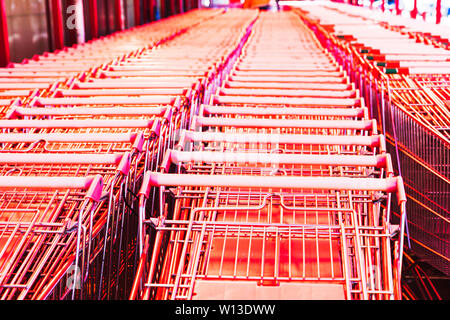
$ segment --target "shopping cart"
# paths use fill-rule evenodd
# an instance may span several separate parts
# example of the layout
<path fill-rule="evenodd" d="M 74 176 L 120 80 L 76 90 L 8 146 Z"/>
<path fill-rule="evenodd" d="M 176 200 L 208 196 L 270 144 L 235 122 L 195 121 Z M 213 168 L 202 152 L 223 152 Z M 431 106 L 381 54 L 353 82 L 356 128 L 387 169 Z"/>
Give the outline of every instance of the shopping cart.
<path fill-rule="evenodd" d="M 1 299 L 29 299 L 41 294 L 45 296 L 51 292 L 54 286 L 59 284 L 62 292 L 70 291 L 87 272 L 87 265 L 85 259 L 91 238 L 86 232 L 87 228 L 92 222 L 91 218 L 101 198 L 103 183 L 101 176 L 87 177 L 72 177 L 18 176 L 5 173 L 0 177 L 1 185 L 1 197 L 2 201 L 0 229 L 1 239 L 0 264 L 1 268 L 0 287 Z M 64 281 L 67 277 L 66 272 L 73 265 L 73 281 Z"/>
<path fill-rule="evenodd" d="M 379 299 L 398 297 L 398 254 L 393 267 L 391 260 L 391 240 L 393 230 L 389 224 L 390 205 L 381 206 L 382 201 L 391 202 L 391 193 L 396 193 L 402 209 L 405 201 L 402 179 L 394 176 L 390 157 L 385 152 L 384 138 L 378 134 L 376 122 L 368 118 L 368 111 L 344 72 L 337 66 L 295 15 L 286 12 L 279 19 L 269 14 L 260 15 L 235 64 L 206 105 L 201 105 L 188 130 L 182 131 L 177 147 L 167 152 L 161 165 L 161 172 L 147 172 L 140 193 L 140 221 L 139 238 L 141 258 L 131 298 L 154 299 L 292 299 L 318 298 Z M 312 71 L 304 66 L 317 57 L 319 63 L 328 62 L 320 71 Z M 275 46 L 265 46 L 280 30 L 286 30 L 287 37 L 277 41 Z M 274 58 L 280 56 L 288 58 L 290 69 L 278 62 Z M 301 42 L 290 41 L 300 34 L 291 30 L 303 30 Z M 338 95 L 328 94 L 337 86 L 345 90 Z M 148 246 L 151 237 L 156 237 L 153 250 Z"/>
<path fill-rule="evenodd" d="M 4 119 L 0 120 L 1 175 L 13 181 L 12 187 L 23 188 L 20 192 L 6 188 L 1 194 L 8 208 L 1 211 L 8 229 L 2 235 L 2 266 L 1 297 L 5 299 L 72 299 L 76 298 L 103 299 L 126 295 L 128 278 L 133 271 L 132 262 L 136 244 L 134 223 L 135 199 L 144 172 L 158 168 L 166 149 L 174 147 L 176 133 L 187 128 L 191 110 L 198 110 L 197 104 L 203 101 L 203 93 L 228 64 L 217 52 L 239 40 L 240 34 L 229 37 L 211 37 L 212 33 L 201 34 L 213 24 L 210 18 L 219 17 L 234 30 L 257 12 L 225 14 L 223 10 L 196 10 L 183 15 L 52 53 L 45 54 L 1 70 L 3 76 Z M 93 174 L 101 182 L 95 190 L 96 199 L 88 202 L 90 195 L 84 196 L 82 191 Z M 199 35 L 211 38 L 204 49 L 186 55 L 180 48 L 201 41 Z M 36 211 L 30 218 L 21 212 L 44 206 L 51 215 Z M 203 29 L 191 32 L 191 26 L 206 24 Z M 25 245 L 33 248 L 29 256 L 24 256 Z M 18 233 L 28 226 L 27 234 L 24 238 Z M 15 251 L 10 248 L 17 243 L 24 244 Z M 22 91 L 11 91 L 20 82 Z M 179 67 L 173 67 L 175 58 Z M 60 205 L 53 209 L 59 200 Z"/>
<path fill-rule="evenodd" d="M 302 8 L 300 15 L 316 33 L 324 46 L 327 46 L 355 82 L 362 96 L 366 98 L 371 116 L 377 120 L 381 131 L 386 135 L 388 152 L 396 155 L 396 170 L 403 176 L 408 197 L 408 236 L 409 244 L 425 261 L 448 275 L 448 241 L 445 240 L 448 228 L 448 194 L 449 186 L 447 164 L 449 159 L 448 126 L 448 112 L 446 93 L 449 51 L 439 43 L 440 39 L 430 40 L 430 35 L 422 34 L 428 28 L 424 23 L 420 29 L 400 17 L 389 20 L 381 16 L 370 16 L 364 9 L 353 9 L 351 14 L 346 13 L 340 5 L 331 4 L 323 7 Z M 369 23 L 372 32 L 359 32 Z M 394 221 L 399 218 L 398 208 L 394 207 Z M 312 20 L 321 11 L 321 22 Z M 436 28 L 433 33 L 446 32 L 441 28 Z"/>

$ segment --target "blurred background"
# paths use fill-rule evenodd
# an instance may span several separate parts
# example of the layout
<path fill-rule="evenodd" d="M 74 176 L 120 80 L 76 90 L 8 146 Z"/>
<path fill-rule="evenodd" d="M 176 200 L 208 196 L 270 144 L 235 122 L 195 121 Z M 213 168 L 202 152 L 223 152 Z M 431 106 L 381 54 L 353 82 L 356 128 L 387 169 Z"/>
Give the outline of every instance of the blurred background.
<path fill-rule="evenodd" d="M 1 3 L 6 20 L 5 28 L 7 33 L 10 53 L 9 62 L 20 62 L 35 55 L 69 46 L 113 33 L 120 30 L 127 29 L 161 19 L 199 7 L 209 8 L 230 7 L 257 8 L 272 10 L 276 10 L 276 0 L 270 0 L 105 0 L 2 0 Z M 345 2 L 360 6 L 371 7 L 375 10 L 396 14 L 407 17 L 411 17 L 432 24 L 436 23 L 438 9 L 440 8 L 439 23 L 450 27 L 450 0 L 339 0 L 335 2 Z M 322 1 L 278 1 L 281 5 L 286 4 L 294 6 L 298 3 L 318 3 Z M 62 22 L 62 34 L 58 34 L 57 23 Z M 61 15 L 62 21 L 56 16 Z"/>

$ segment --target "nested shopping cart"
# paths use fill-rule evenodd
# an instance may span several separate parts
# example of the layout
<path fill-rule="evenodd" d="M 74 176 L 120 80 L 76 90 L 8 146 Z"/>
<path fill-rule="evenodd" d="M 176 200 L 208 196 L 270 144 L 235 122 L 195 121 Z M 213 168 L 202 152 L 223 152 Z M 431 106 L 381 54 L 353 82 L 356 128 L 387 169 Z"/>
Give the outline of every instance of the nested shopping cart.
<path fill-rule="evenodd" d="M 386 299 L 398 297 L 399 254 L 391 261 L 391 239 L 395 230 L 389 224 L 390 206 L 381 206 L 382 201 L 389 203 L 394 192 L 403 208 L 405 199 L 402 180 L 394 176 L 390 157 L 386 154 L 384 138 L 378 134 L 376 122 L 368 118 L 367 110 L 345 74 L 320 47 L 311 35 L 295 16 L 288 13 L 278 18 L 268 13 L 260 15 L 233 69 L 206 105 L 202 105 L 192 121 L 190 130 L 183 131 L 176 148 L 166 153 L 159 172 L 147 172 L 140 193 L 140 221 L 139 238 L 141 258 L 131 298 L 156 299 L 303 299 L 311 298 Z M 316 57 L 330 63 L 320 71 L 312 71 L 305 64 Z M 268 43 L 272 32 L 279 35 L 281 29 L 288 35 L 270 48 L 259 43 Z M 274 60 L 277 56 L 288 57 L 291 69 Z M 298 33 L 310 35 L 300 42 L 291 41 Z M 331 91 L 336 84 L 344 89 L 338 96 Z M 155 244 L 152 249 L 149 244 L 154 237 Z"/>
<path fill-rule="evenodd" d="M 263 285 L 277 285 L 281 282 L 310 281 L 348 281 L 348 298 L 376 296 L 380 298 L 394 294 L 392 284 L 379 282 L 371 288 L 355 288 L 355 283 L 370 276 L 358 274 L 368 267 L 390 277 L 390 256 L 381 257 L 381 252 L 389 252 L 390 231 L 384 226 L 377 225 L 380 218 L 385 219 L 389 213 L 381 210 L 378 202 L 382 197 L 382 191 L 389 192 L 397 190 L 403 202 L 402 182 L 392 177 L 392 165 L 387 154 L 371 155 L 334 154 L 320 149 L 332 147 L 345 149 L 348 142 L 354 151 L 359 142 L 361 148 L 383 146 L 381 136 L 328 136 L 297 134 L 276 134 L 205 132 L 186 132 L 184 138 L 200 143 L 195 151 L 169 151 L 163 163 L 164 170 L 176 165 L 176 174 L 163 174 L 149 173 L 144 181 L 145 188 L 141 192 L 141 212 L 145 212 L 145 199 L 156 199 L 162 202 L 159 206 L 152 203 L 151 208 L 159 208 L 161 214 L 156 220 L 141 215 L 142 222 L 152 225 L 158 230 L 155 250 L 166 243 L 167 247 L 152 256 L 146 293 L 149 298 L 152 289 L 156 298 L 193 298 L 194 292 L 201 300 L 209 297 L 224 298 L 246 298 L 249 292 L 260 291 L 252 284 L 245 283 L 209 282 L 205 280 L 253 280 Z M 364 256 L 368 264 L 352 270 L 356 263 L 341 256 L 342 250 L 352 250 L 338 245 L 344 240 L 339 238 L 339 221 L 350 228 L 363 229 L 372 235 L 356 240 L 369 243 L 373 240 L 372 247 L 380 252 L 373 258 L 369 249 Z M 300 295 L 283 295 L 275 288 L 268 288 L 267 295 L 254 293 L 253 298 L 307 298 Z M 151 186 L 162 187 L 156 196 L 149 191 Z M 321 292 L 314 292 L 313 297 L 326 297 L 320 289 L 312 286 Z M 161 258 L 158 253 L 167 258 L 162 265 L 157 265 Z M 339 289 L 331 285 L 334 294 L 339 294 Z M 235 293 L 231 287 L 241 290 L 242 295 Z M 216 286 L 223 286 L 228 290 L 218 291 Z M 343 274 L 342 263 L 349 274 Z M 389 178 L 383 180 L 383 170 Z M 353 257 L 361 262 L 363 257 Z M 150 282 L 154 276 L 159 281 Z"/>
<path fill-rule="evenodd" d="M 72 285 L 77 285 L 79 277 L 85 274 L 86 270 L 75 270 L 70 275 L 66 273 L 75 260 L 84 259 L 89 251 L 88 245 L 90 238 L 86 226 L 100 200 L 103 184 L 101 177 L 64 177 L 30 176 L 24 177 L 5 174 L 0 177 L 1 185 L 1 197 L 0 232 L 1 238 L 0 267 L 1 271 L 0 286 L 1 299 L 24 299 L 37 298 L 41 295 L 47 296 L 58 283 L 68 282 L 60 286 L 60 292 L 63 296 Z M 88 265 L 85 260 L 78 264 L 83 269 Z M 73 253 L 79 250 L 80 254 L 75 257 Z"/>
<path fill-rule="evenodd" d="M 183 15 L 178 19 L 170 19 L 83 45 L 36 57 L 21 64 L 15 64 L 2 71 L 11 83 L 27 83 L 23 88 L 37 84 L 32 95 L 21 92 L 10 92 L 5 82 L 5 98 L 19 97 L 22 93 L 26 99 L 5 102 L 5 118 L 0 120 L 1 136 L 2 197 L 7 208 L 1 211 L 6 228 L 2 234 L 1 259 L 3 268 L 0 289 L 2 299 L 55 299 L 78 298 L 101 299 L 122 296 L 127 289 L 127 273 L 132 273 L 136 230 L 133 226 L 134 200 L 143 172 L 157 169 L 166 148 L 174 147 L 176 132 L 187 128 L 191 110 L 196 110 L 206 88 L 213 87 L 218 76 L 228 64 L 219 52 L 239 41 L 241 34 L 212 37 L 204 32 L 211 24 L 190 33 L 191 26 L 218 16 L 234 30 L 256 17 L 257 12 L 235 13 L 225 17 L 223 10 L 203 10 Z M 202 49 L 187 55 L 180 51 L 181 47 L 198 42 L 201 36 L 212 39 Z M 176 58 L 180 67 L 170 68 Z M 24 228 L 28 228 L 25 236 L 20 236 Z"/>
<path fill-rule="evenodd" d="M 340 5 L 330 4 L 313 8 L 302 8 L 300 15 L 315 30 L 324 45 L 328 47 L 352 78 L 367 101 L 371 116 L 378 120 L 379 129 L 386 135 L 388 153 L 395 154 L 396 170 L 403 176 L 408 200 L 408 245 L 422 259 L 445 274 L 449 274 L 448 233 L 448 209 L 450 200 L 447 195 L 450 188 L 448 165 L 450 157 L 450 145 L 448 139 L 448 105 L 447 101 L 449 47 L 443 46 L 440 38 L 432 39 L 432 34 L 445 34 L 445 28 L 434 28 L 418 22 L 413 24 L 406 19 L 399 18 L 389 19 L 384 16 L 373 16 L 367 10 L 350 8 L 351 14 Z M 393 206 L 393 222 L 400 218 L 398 207 Z M 420 287 L 423 283 L 421 278 L 416 281 Z M 429 28 L 431 33 L 423 33 Z M 319 13 L 321 19 L 315 20 Z"/>
<path fill-rule="evenodd" d="M 88 74 L 95 72 L 101 66 L 118 64 L 126 59 L 136 57 L 146 50 L 150 50 L 157 45 L 169 40 L 193 26 L 217 15 L 223 14 L 223 10 L 195 10 L 173 19 L 168 19 L 129 30 L 112 34 L 108 36 L 81 44 L 77 44 L 70 48 L 65 48 L 52 53 L 46 52 L 41 55 L 37 55 L 30 59 L 26 59 L 21 63 L 10 63 L 7 68 L 0 68 L 0 96 L 5 99 L 22 98 L 23 100 L 32 95 L 33 90 L 40 89 L 47 89 L 56 82 L 64 83 L 69 77 L 78 77 L 80 73 L 84 72 Z M 13 101 L 8 100 L 1 104 L 5 106 Z"/>
<path fill-rule="evenodd" d="M 66 289 L 75 295 L 74 289 L 79 289 L 81 284 L 87 281 L 90 273 L 104 275 L 104 261 L 110 241 L 117 241 L 118 237 L 125 237 L 122 221 L 126 218 L 127 204 L 130 200 L 129 192 L 135 185 L 135 179 L 139 179 L 139 172 L 144 170 L 138 160 L 144 158 L 152 160 L 157 151 L 146 147 L 151 142 L 142 132 L 104 133 L 94 131 L 105 125 L 110 129 L 115 126 L 106 120 L 6 120 L 2 122 L 16 122 L 15 130 L 28 126 L 32 132 L 26 133 L 13 132 L 2 134 L 2 178 L 28 181 L 35 179 L 46 181 L 55 177 L 67 177 L 68 181 L 97 174 L 103 181 L 96 201 L 101 203 L 92 209 L 79 225 L 76 238 L 72 235 L 66 244 L 59 243 L 57 248 L 65 248 L 67 258 L 76 257 L 72 262 L 73 266 L 78 266 L 82 269 L 78 274 L 79 279 L 76 287 L 65 286 L 63 279 L 68 276 L 71 266 L 61 257 L 49 263 L 37 256 L 33 262 L 42 264 L 49 268 L 56 268 L 58 274 L 42 273 L 39 269 L 32 280 L 26 276 L 28 269 L 24 269 L 17 279 L 26 279 L 30 281 L 23 291 L 9 291 L 7 284 L 1 283 L 4 299 L 47 298 L 50 293 L 56 298 L 64 298 L 67 294 Z M 27 189 L 20 194 L 13 189 L 10 193 L 20 197 L 18 201 L 21 207 L 30 208 L 40 204 L 42 200 Z M 2 216 L 9 221 L 15 221 L 17 213 L 2 208 Z M 37 291 L 31 296 L 28 292 L 37 281 L 43 281 L 41 291 Z M 79 297 L 92 297 L 98 293 L 92 288 L 90 292 L 76 292 Z M 149 125 L 152 121 L 145 121 L 135 128 L 143 131 L 150 130 Z M 67 193 L 67 203 L 75 201 L 77 193 Z M 65 210 L 55 213 L 54 219 L 63 219 L 66 214 Z M 118 124 L 119 120 L 115 120 L 116 126 L 124 127 L 133 126 L 133 120 L 129 120 L 130 124 Z M 62 192 L 52 190 L 44 193 L 43 199 L 54 191 L 57 196 Z M 93 263 L 92 259 L 97 256 L 104 257 L 100 262 Z M 96 276 L 94 281 L 89 283 L 100 283 L 101 290 L 102 279 Z M 83 227 L 89 238 L 83 238 L 80 233 Z M 41 219 L 42 211 L 37 211 L 37 219 Z M 61 291 L 55 288 L 56 284 L 65 289 Z M 10 202 L 5 194 L 5 205 Z M 27 243 L 34 245 L 31 237 Z M 46 131 L 46 125 L 50 125 L 51 129 Z M 45 190 L 45 185 L 36 185 Z M 12 263 L 8 255 L 4 258 Z M 85 133 L 81 128 L 91 131 Z M 64 131 L 58 133 L 57 127 Z M 31 122 L 39 123 L 34 127 Z M 78 261 L 81 257 L 88 260 Z M 78 280 L 76 272 L 73 278 Z M 76 134 L 77 129 L 82 132 Z M 7 274 L 12 274 L 10 269 Z"/>
<path fill-rule="evenodd" d="M 249 10 L 196 10 L 186 14 L 39 57 L 4 70 L 4 117 L 0 122 L 0 196 L 3 200 L 0 221 L 0 299 L 56 299 L 79 298 L 100 299 L 124 297 L 131 288 L 130 298 L 155 299 L 228 299 L 239 298 L 284 299 L 319 298 L 382 299 L 399 298 L 403 226 L 390 226 L 391 204 L 395 194 L 403 217 L 405 199 L 402 178 L 395 176 L 386 143 L 349 76 L 292 11 L 277 15 Z M 13 91 L 7 83 L 24 83 L 22 90 L 37 83 L 32 93 Z M 390 243 L 399 234 L 400 243 Z M 133 288 L 127 286 L 134 275 Z"/>

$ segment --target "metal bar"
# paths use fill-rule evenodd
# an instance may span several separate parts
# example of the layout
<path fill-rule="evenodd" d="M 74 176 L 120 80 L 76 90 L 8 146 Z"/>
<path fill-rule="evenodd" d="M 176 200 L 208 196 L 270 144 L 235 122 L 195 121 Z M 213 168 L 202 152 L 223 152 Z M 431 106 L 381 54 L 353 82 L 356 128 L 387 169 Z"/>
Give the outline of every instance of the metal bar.
<path fill-rule="evenodd" d="M 1 153 L 0 160 L 0 164 L 4 164 L 13 163 L 18 165 L 23 164 L 93 164 L 91 165 L 100 164 L 107 164 L 118 165 L 123 156 L 123 154 L 50 154 L 33 154 L 11 153 Z"/>
<path fill-rule="evenodd" d="M 135 300 L 138 294 L 140 284 L 139 283 L 141 279 L 145 267 L 146 259 L 150 244 L 149 238 L 148 234 L 145 238 L 144 244 L 144 248 L 141 256 L 136 274 L 135 280 L 132 287 L 129 300 Z"/>
<path fill-rule="evenodd" d="M 329 155 L 306 155 L 274 154 L 252 153 L 237 153 L 208 152 L 204 151 L 200 152 L 182 152 L 172 150 L 170 153 L 170 158 L 172 162 L 178 164 L 182 162 L 190 162 L 188 161 L 213 163 L 230 162 L 246 163 L 283 164 L 321 165 L 364 166 L 385 167 L 387 155 L 371 156 Z"/>
<path fill-rule="evenodd" d="M 147 172 L 146 176 L 149 186 L 192 186 L 215 187 L 228 187 L 257 188 L 279 188 L 302 189 L 339 190 L 383 191 L 388 192 L 396 192 L 398 187 L 398 178 L 379 179 L 371 178 L 345 178 L 341 177 L 337 178 L 331 177 L 297 177 L 283 176 L 271 177 L 251 176 L 217 175 L 212 180 L 210 176 L 183 174 L 166 174 Z"/>
<path fill-rule="evenodd" d="M 157 89 L 159 88 L 147 89 L 144 88 L 140 89 L 120 89 L 116 87 L 115 89 L 109 89 L 93 90 L 89 89 L 65 90 L 63 89 L 55 91 L 56 95 L 60 95 L 63 97 L 75 97 L 90 96 L 88 97 L 97 96 L 134 96 L 157 95 L 172 95 L 170 96 L 181 95 L 187 91 L 183 88 L 175 88 Z"/>
<path fill-rule="evenodd" d="M 272 107 L 260 108 L 238 107 L 206 106 L 202 107 L 206 114 L 222 114 L 245 115 L 279 115 L 314 116 L 336 116 L 359 117 L 363 117 L 366 109 L 362 108 L 302 108 L 298 107 L 288 108 Z"/>
<path fill-rule="evenodd" d="M 155 0 L 149 0 L 149 12 L 150 22 L 155 21 Z"/>
<path fill-rule="evenodd" d="M 395 7 L 396 13 L 397 15 L 401 15 L 402 10 L 400 8 L 400 0 L 395 0 Z"/>
<path fill-rule="evenodd" d="M 136 107 L 94 108 L 82 108 L 84 107 L 76 108 L 25 108 L 19 107 L 11 109 L 10 119 L 15 116 L 65 116 L 88 115 L 108 115 L 112 116 L 129 115 L 163 116 L 167 109 L 166 107 Z"/>
<path fill-rule="evenodd" d="M 436 24 L 440 24 L 442 16 L 441 7 L 442 0 L 437 0 L 436 5 Z"/>
<path fill-rule="evenodd" d="M 113 96 L 102 96 L 75 98 L 77 97 L 65 98 L 36 98 L 36 105 L 46 106 L 51 105 L 116 105 L 120 104 L 125 105 L 167 104 L 172 104 L 175 99 L 174 97 L 159 95 L 161 96 L 156 95 L 154 96 L 130 97 L 122 96 L 117 97 Z"/>
<path fill-rule="evenodd" d="M 411 12 L 411 17 L 414 19 L 416 19 L 418 12 L 417 0 L 414 0 L 414 6 L 412 11 Z"/>
<path fill-rule="evenodd" d="M 99 32 L 98 13 L 98 7 L 97 0 L 89 0 L 89 11 L 90 31 L 92 39 L 95 39 L 99 37 Z"/>
<path fill-rule="evenodd" d="M 193 123 L 200 126 L 217 126 L 224 127 L 228 126 L 237 127 L 256 128 L 260 127 L 269 128 L 301 128 L 344 129 L 365 130 L 369 130 L 373 128 L 374 124 L 373 120 L 356 121 L 336 120 L 297 120 L 285 119 L 281 120 L 277 119 L 243 119 L 221 118 L 208 118 L 198 116 L 194 118 Z"/>
<path fill-rule="evenodd" d="M 8 134 L 0 134 L 0 143 L 33 143 L 37 141 L 56 142 L 110 142 L 125 143 L 123 142 L 133 143 L 139 134 L 131 133 L 116 134 L 112 133 L 95 133 L 91 134 L 87 133 L 86 134 L 66 133 L 68 134 L 60 133 L 45 133 L 41 134 L 25 133 L 22 134 L 18 133 L 12 133 Z"/>
<path fill-rule="evenodd" d="M 0 128 L 6 129 L 31 128 L 51 129 L 62 128 L 70 129 L 91 128 L 151 128 L 155 120 L 0 120 Z"/>
<path fill-rule="evenodd" d="M 64 32 L 63 17 L 61 0 L 52 0 L 52 9 L 51 13 L 52 17 L 54 36 L 54 41 L 55 49 L 60 50 L 64 49 Z"/>
<path fill-rule="evenodd" d="M 168 16 L 171 16 L 177 14 L 175 6 L 175 1 L 177 0 L 170 0 L 170 11 Z"/>
<path fill-rule="evenodd" d="M 123 31 L 125 28 L 125 19 L 124 15 L 123 4 L 122 0 L 114 0 L 115 12 L 115 19 L 116 31 Z"/>
<path fill-rule="evenodd" d="M 376 147 L 380 146 L 385 143 L 383 136 L 379 135 L 370 136 L 336 135 L 327 136 L 319 135 L 307 135 L 285 134 L 257 134 L 241 133 L 235 134 L 231 133 L 209 132 L 183 131 L 181 135 L 185 140 L 187 142 L 221 142 L 244 143 L 281 143 L 304 144 L 357 145 Z"/>
<path fill-rule="evenodd" d="M 262 105 L 266 104 L 269 105 L 273 104 L 282 105 L 310 106 L 325 106 L 329 107 L 338 106 L 343 106 L 347 107 L 359 105 L 361 99 L 346 99 L 324 98 L 300 98 L 280 97 L 276 97 L 240 96 L 214 96 L 213 103 L 236 104 L 257 104 Z"/>
<path fill-rule="evenodd" d="M 141 24 L 141 13 L 140 0 L 134 0 L 134 12 L 135 26 L 140 26 Z"/>
<path fill-rule="evenodd" d="M 4 190 L 7 189 L 19 188 L 32 189 L 38 188 L 39 189 L 83 189 L 85 190 L 89 188 L 94 180 L 94 177 L 81 178 L 77 177 L 38 177 L 10 176 L 8 177 L 0 176 L 0 189 Z"/>

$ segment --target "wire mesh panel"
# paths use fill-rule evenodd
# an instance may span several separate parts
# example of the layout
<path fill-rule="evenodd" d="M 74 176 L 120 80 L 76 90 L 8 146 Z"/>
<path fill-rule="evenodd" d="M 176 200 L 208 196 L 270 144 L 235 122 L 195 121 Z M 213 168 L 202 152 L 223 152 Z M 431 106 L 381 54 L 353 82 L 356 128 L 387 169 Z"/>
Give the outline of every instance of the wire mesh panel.
<path fill-rule="evenodd" d="M 81 244 L 87 244 L 90 240 L 84 232 L 84 239 L 80 230 L 86 231 L 89 220 L 99 201 L 103 184 L 101 177 L 76 178 L 72 177 L 62 178 L 1 176 L 2 191 L 1 226 L 1 262 L 2 274 L 0 288 L 2 299 L 28 299 L 42 292 L 47 285 L 50 277 L 54 283 L 62 282 L 63 273 L 68 267 L 67 262 L 80 258 L 73 253 L 82 251 L 81 256 L 85 256 L 87 247 Z M 86 267 L 86 262 L 78 264 L 82 269 L 75 272 L 75 280 L 83 275 Z M 64 287 L 68 290 L 73 289 L 68 285 Z M 78 282 L 73 280 L 74 285 Z"/>

